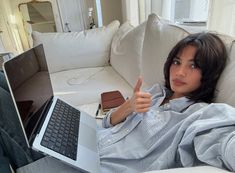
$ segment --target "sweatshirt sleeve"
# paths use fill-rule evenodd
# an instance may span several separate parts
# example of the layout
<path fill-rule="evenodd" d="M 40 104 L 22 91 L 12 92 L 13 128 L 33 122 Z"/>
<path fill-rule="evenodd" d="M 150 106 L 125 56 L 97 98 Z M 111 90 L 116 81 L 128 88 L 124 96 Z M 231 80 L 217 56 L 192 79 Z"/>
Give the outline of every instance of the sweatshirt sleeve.
<path fill-rule="evenodd" d="M 195 152 L 198 159 L 203 162 L 212 166 L 228 169 L 231 171 L 235 171 L 235 126 L 225 126 L 227 127 L 216 128 L 208 131 L 195 137 L 194 142 Z"/>
<path fill-rule="evenodd" d="M 111 116 L 112 112 L 113 112 L 117 109 L 112 109 L 108 112 L 107 112 L 105 117 L 103 118 L 102 123 L 102 127 L 106 128 L 113 127 L 113 126 L 110 121 L 111 120 Z"/>

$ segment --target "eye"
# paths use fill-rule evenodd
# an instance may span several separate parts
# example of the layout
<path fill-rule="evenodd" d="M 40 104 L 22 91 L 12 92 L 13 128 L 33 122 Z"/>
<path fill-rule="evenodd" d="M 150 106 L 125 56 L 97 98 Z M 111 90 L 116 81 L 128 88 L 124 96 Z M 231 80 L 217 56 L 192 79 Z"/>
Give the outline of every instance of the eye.
<path fill-rule="evenodd" d="M 191 66 L 192 69 L 195 69 L 199 67 L 194 63 L 192 63 Z"/>
<path fill-rule="evenodd" d="M 177 65 L 181 64 L 179 63 L 181 62 L 177 59 L 173 59 L 172 64 Z"/>

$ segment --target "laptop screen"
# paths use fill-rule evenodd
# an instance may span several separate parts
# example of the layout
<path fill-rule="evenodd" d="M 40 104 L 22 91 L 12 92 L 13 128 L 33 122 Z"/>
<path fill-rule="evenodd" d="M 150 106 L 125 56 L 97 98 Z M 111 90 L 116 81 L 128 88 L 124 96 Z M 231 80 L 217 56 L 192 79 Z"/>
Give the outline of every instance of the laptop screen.
<path fill-rule="evenodd" d="M 6 77 L 8 81 L 12 96 L 20 118 L 21 118 L 21 123 L 23 124 L 26 135 L 29 141 L 40 119 L 42 118 L 43 110 L 45 110 L 45 107 L 53 95 L 53 92 L 47 65 L 44 52 L 42 44 L 35 47 L 27 51 L 4 63 L 4 68 Z"/>

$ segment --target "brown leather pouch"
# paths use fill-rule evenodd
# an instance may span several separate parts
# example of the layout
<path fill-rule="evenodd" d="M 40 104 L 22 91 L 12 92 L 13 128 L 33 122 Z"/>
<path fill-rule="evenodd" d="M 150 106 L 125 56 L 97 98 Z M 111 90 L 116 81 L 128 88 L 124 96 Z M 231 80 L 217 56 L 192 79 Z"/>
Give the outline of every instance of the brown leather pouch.
<path fill-rule="evenodd" d="M 101 107 L 103 112 L 106 112 L 113 108 L 117 107 L 124 103 L 125 101 L 124 97 L 123 96 L 120 92 L 121 91 L 116 90 L 115 91 L 111 91 L 102 93 L 101 96 Z"/>

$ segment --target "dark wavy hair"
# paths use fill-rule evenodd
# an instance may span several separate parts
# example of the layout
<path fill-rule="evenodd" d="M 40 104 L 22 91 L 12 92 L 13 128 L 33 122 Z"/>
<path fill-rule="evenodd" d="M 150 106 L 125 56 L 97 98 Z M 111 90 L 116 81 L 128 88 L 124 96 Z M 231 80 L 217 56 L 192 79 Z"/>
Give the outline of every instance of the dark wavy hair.
<path fill-rule="evenodd" d="M 189 35 L 177 43 L 170 52 L 166 61 L 164 67 L 165 87 L 171 90 L 170 81 L 170 67 L 174 58 L 186 47 L 189 45 L 196 47 L 197 49 L 194 59 L 194 62 L 197 67 L 201 69 L 202 76 L 201 81 L 201 86 L 197 89 L 188 94 L 186 97 L 197 102 L 201 102 L 201 101 L 209 103 L 213 102 L 217 82 L 222 72 L 225 67 L 227 58 L 227 52 L 224 44 L 222 40 L 215 34 L 207 32 L 199 33 Z"/>

